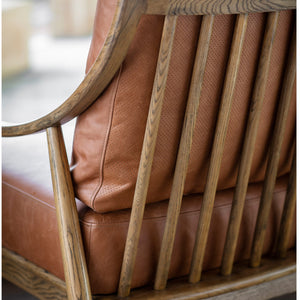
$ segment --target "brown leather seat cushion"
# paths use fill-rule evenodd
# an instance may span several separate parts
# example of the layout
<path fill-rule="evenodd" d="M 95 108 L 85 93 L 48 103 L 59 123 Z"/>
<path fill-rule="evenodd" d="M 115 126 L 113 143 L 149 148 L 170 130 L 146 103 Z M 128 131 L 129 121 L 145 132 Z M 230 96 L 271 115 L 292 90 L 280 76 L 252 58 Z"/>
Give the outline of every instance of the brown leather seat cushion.
<path fill-rule="evenodd" d="M 3 179 L 2 196 L 3 246 L 17 253 L 59 277 L 63 279 L 63 271 L 59 243 L 56 216 L 50 178 L 50 171 L 47 153 L 46 136 L 40 134 L 26 137 L 3 139 Z M 116 291 L 118 282 L 128 225 L 130 210 L 124 210 L 108 213 L 96 213 L 80 201 L 77 201 L 86 254 L 93 293 L 111 293 Z M 165 221 L 167 202 L 161 202 L 147 205 L 145 212 L 145 218 L 142 228 L 141 237 L 133 279 L 133 286 L 137 287 L 151 283 L 155 273 Z M 170 273 L 170 277 L 176 277 L 188 273 L 192 250 L 201 202 L 201 195 L 194 195 L 184 199 L 179 221 Z M 214 268 L 220 265 L 225 236 L 230 211 L 233 189 L 217 192 L 215 205 L 204 265 L 204 269 Z M 258 207 L 261 184 L 251 184 L 249 188 L 237 251 L 236 259 L 244 259 L 249 257 L 250 246 Z M 279 223 L 286 187 L 286 178 L 280 178 L 277 182 L 265 243 L 264 252 L 270 251 L 274 245 L 275 234 L 278 230 Z M 291 236 L 290 248 L 295 244 L 295 229 Z M 72 134 L 72 127 L 67 132 L 68 139 Z"/>
<path fill-rule="evenodd" d="M 155 71 L 163 23 L 163 16 L 143 16 L 139 25 L 137 33 L 122 67 L 109 86 L 94 105 L 78 118 L 74 142 L 73 163 L 73 177 L 76 184 L 76 195 L 95 211 L 104 212 L 131 207 L 143 138 Z M 178 21 L 167 83 L 161 121 L 149 187 L 148 202 L 160 201 L 169 198 L 175 164 L 176 155 L 185 108 L 201 17 L 183 16 Z M 202 193 L 204 189 L 215 125 L 235 19 L 235 15 L 216 16 L 215 20 L 199 109 L 199 116 L 197 120 L 184 194 Z M 254 82 L 266 18 L 265 14 L 250 14 L 238 76 L 218 186 L 218 191 L 235 186 L 239 160 L 246 124 L 250 100 Z M 293 14 L 289 11 L 280 12 L 279 22 L 274 44 L 267 87 L 250 178 L 250 182 L 263 181 L 266 164 L 269 141 L 272 135 L 274 119 L 289 41 L 289 35 Z M 107 0 L 99 0 L 94 33 L 87 68 L 91 66 L 101 48 L 113 14 L 115 1 Z M 287 173 L 290 165 L 290 152 L 293 141 L 295 121 L 295 93 L 288 120 L 287 129 L 279 167 L 279 176 Z"/>

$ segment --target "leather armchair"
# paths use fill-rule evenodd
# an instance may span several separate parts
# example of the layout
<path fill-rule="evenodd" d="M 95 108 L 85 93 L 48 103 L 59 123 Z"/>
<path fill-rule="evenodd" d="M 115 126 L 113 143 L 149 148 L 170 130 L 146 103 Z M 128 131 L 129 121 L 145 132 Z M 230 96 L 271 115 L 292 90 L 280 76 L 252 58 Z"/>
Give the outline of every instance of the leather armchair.
<path fill-rule="evenodd" d="M 295 212 L 295 32 L 295 1 L 232 1 L 228 4 L 217 1 L 165 1 L 153 0 L 117 1 L 99 0 L 97 9 L 93 38 L 88 58 L 86 77 L 74 93 L 59 107 L 51 113 L 27 124 L 3 127 L 3 137 L 27 136 L 3 139 L 3 276 L 41 298 L 91 299 L 92 294 L 104 299 L 128 296 L 131 288 L 140 288 L 129 294 L 134 298 L 205 298 L 274 280 L 295 272 Z M 61 125 L 78 116 L 74 136 L 72 160 L 69 167 Z M 30 134 L 46 130 L 47 142 L 41 134 Z M 46 151 L 48 145 L 50 169 Z M 154 282 L 154 290 L 148 287 Z"/>

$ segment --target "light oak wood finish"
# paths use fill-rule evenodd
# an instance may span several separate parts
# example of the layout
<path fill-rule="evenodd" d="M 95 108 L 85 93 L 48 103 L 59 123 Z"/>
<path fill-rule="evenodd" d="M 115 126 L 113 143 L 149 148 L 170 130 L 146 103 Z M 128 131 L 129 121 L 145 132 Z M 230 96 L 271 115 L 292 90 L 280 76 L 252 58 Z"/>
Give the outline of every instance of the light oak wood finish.
<path fill-rule="evenodd" d="M 133 38 L 141 16 L 145 9 L 146 4 L 144 0 L 118 0 L 117 8 L 111 28 L 103 46 L 93 66 L 77 89 L 74 92 L 62 105 L 47 115 L 31 122 L 23 124 L 11 126 L 6 126 L 2 127 L 2 136 L 16 136 L 29 134 L 45 130 L 50 127 L 65 123 L 74 118 L 87 109 L 97 98 L 102 92 L 111 80 L 120 66 L 125 57 L 130 44 Z"/>
<path fill-rule="evenodd" d="M 200 214 L 198 227 L 196 237 L 189 280 L 192 283 L 198 282 L 201 276 L 202 266 L 210 224 L 213 208 L 222 157 L 225 141 L 229 119 L 231 107 L 238 70 L 245 34 L 247 26 L 248 15 L 238 15 L 236 22 L 231 49 L 225 80 L 221 102 L 215 134 L 207 179 Z"/>
<path fill-rule="evenodd" d="M 47 130 L 47 135 L 51 172 L 56 210 L 64 268 L 68 299 L 76 299 L 87 300 L 91 299 L 91 293 L 81 235 L 78 216 L 73 188 L 65 146 L 63 137 L 61 127 L 52 127 Z"/>
<path fill-rule="evenodd" d="M 282 87 L 278 110 L 275 123 L 272 140 L 270 146 L 270 151 L 265 178 L 261 200 L 257 219 L 255 232 L 252 246 L 252 250 L 250 264 L 252 267 L 256 267 L 260 265 L 260 262 L 263 248 L 264 240 L 269 213 L 273 197 L 273 192 L 276 180 L 281 148 L 284 136 L 286 122 L 293 91 L 294 81 L 295 83 L 296 63 L 296 42 L 295 33 L 294 31 L 291 43 L 290 49 L 288 53 L 288 60 Z"/>
<path fill-rule="evenodd" d="M 188 165 L 194 129 L 196 121 L 205 69 L 208 53 L 214 18 L 213 16 L 203 16 L 197 50 L 197 52 L 195 59 L 189 95 L 182 132 L 177 159 L 176 166 L 168 209 L 166 224 L 159 259 L 155 281 L 155 289 L 160 290 L 165 288 L 168 276 L 171 258 L 174 242 L 176 230 L 181 204 Z"/>
<path fill-rule="evenodd" d="M 264 99 L 268 75 L 273 44 L 277 26 L 279 13 L 275 12 L 268 15 L 263 44 L 259 62 L 258 68 L 251 104 L 247 127 L 243 147 L 241 159 L 231 213 L 226 239 L 223 256 L 222 267 L 221 271 L 223 275 L 227 275 L 231 274 L 239 232 L 244 206 L 248 185 L 253 156 L 254 152 L 257 133 L 262 106 Z"/>
<path fill-rule="evenodd" d="M 219 269 L 204 272 L 201 282 L 194 284 L 187 284 L 187 278 L 185 278 L 170 280 L 166 289 L 161 291 L 152 290 L 151 287 L 131 291 L 130 299 L 142 299 L 153 300 L 162 299 L 166 300 L 201 299 L 206 299 L 209 297 L 220 295 L 253 286 L 292 274 L 294 274 L 296 270 L 295 259 L 295 251 L 289 251 L 287 258 L 283 260 L 276 260 L 268 258 L 264 259 L 261 268 L 248 268 L 248 262 L 242 262 L 235 266 L 234 271 L 231 276 L 221 276 L 219 273 Z M 116 296 L 104 296 L 104 295 L 97 298 L 103 300 L 121 299 Z"/>
<path fill-rule="evenodd" d="M 244 1 L 236 0 L 227 0 L 223 1 L 217 0 L 196 0 L 192 1 L 186 0 L 171 0 L 167 1 L 155 0 L 147 0 L 147 14 L 180 15 L 206 15 L 210 14 L 214 15 L 221 14 L 242 14 L 256 12 L 266 12 L 277 11 L 287 9 L 296 9 L 296 0 L 242 0 Z"/>
<path fill-rule="evenodd" d="M 163 31 L 160 48 L 157 66 L 153 88 L 149 111 L 142 150 L 136 185 L 131 215 L 128 232 L 125 249 L 119 286 L 119 296 L 124 297 L 129 295 L 135 260 L 143 217 L 153 159 L 160 119 L 164 96 L 165 89 L 168 73 L 169 65 L 177 20 L 177 16 L 166 16 Z"/>
<path fill-rule="evenodd" d="M 207 300 L 229 300 L 236 299 L 240 300 L 259 299 L 271 299 L 275 298 L 280 297 L 280 299 L 293 299 L 293 295 L 288 295 L 296 292 L 296 273 L 292 273 L 294 274 L 289 275 L 270 281 L 265 282 L 246 288 L 216 296 L 207 298 Z"/>
<path fill-rule="evenodd" d="M 294 154 L 290 174 L 287 192 L 283 211 L 282 216 L 277 242 L 276 253 L 278 257 L 282 258 L 286 257 L 291 230 L 293 223 L 295 215 L 296 199 L 296 149 L 294 149 Z"/>
<path fill-rule="evenodd" d="M 39 299 L 56 299 L 58 300 L 67 298 L 65 282 L 44 270 L 38 267 L 32 263 L 26 260 L 20 256 L 2 247 L 2 276 L 9 281 L 30 293 Z"/>
<path fill-rule="evenodd" d="M 235 267 L 235 271 L 231 276 L 226 278 L 219 276 L 217 270 L 210 271 L 203 274 L 204 281 L 194 285 L 186 284 L 187 278 L 171 280 L 167 289 L 163 291 L 158 292 L 148 287 L 132 291 L 131 298 L 136 299 L 199 299 L 220 295 L 226 299 L 238 299 L 232 296 L 237 293 L 240 295 L 246 292 L 248 297 L 249 294 L 245 289 L 250 286 L 257 292 L 266 291 L 265 293 L 258 295 L 265 295 L 264 300 L 287 293 L 295 291 L 295 273 L 296 267 L 294 262 L 295 258 L 295 251 L 288 251 L 286 260 L 279 260 L 263 259 L 263 265 L 259 270 L 247 268 L 247 263 Z M 40 299 L 66 299 L 66 290 L 65 283 L 61 280 L 18 255 L 4 248 L 2 250 L 3 273 L 3 277 L 34 295 Z M 95 299 L 108 300 L 119 299 L 116 295 L 100 295 L 92 297 Z M 280 293 L 270 294 L 266 292 L 275 285 Z M 267 285 L 267 286 L 262 289 L 261 285 Z M 244 299 L 251 299 L 254 297 L 249 297 Z M 208 299 L 214 300 L 213 297 Z"/>

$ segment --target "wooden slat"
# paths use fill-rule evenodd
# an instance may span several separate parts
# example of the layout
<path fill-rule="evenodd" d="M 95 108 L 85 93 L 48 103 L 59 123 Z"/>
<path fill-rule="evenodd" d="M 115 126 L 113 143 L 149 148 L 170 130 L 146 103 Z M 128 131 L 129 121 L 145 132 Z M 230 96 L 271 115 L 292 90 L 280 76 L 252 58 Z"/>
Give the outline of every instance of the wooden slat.
<path fill-rule="evenodd" d="M 195 126 L 199 104 L 206 63 L 213 24 L 214 16 L 204 16 L 202 21 L 196 57 L 195 60 L 189 95 L 182 132 L 178 154 L 168 210 L 165 230 L 164 232 L 157 271 L 156 275 L 154 288 L 158 290 L 164 289 L 167 281 L 171 258 L 174 242 L 178 218 L 180 211 L 182 197 L 192 142 L 193 134 Z"/>
<path fill-rule="evenodd" d="M 147 122 L 138 174 L 131 215 L 125 249 L 121 273 L 118 293 L 120 297 L 125 297 L 129 295 L 133 271 L 140 233 L 147 193 L 150 176 L 156 141 L 164 95 L 172 49 L 173 42 L 177 18 L 176 16 L 166 16 L 163 31 L 157 67 Z"/>
<path fill-rule="evenodd" d="M 207 180 L 202 203 L 194 250 L 189 280 L 192 284 L 200 280 L 202 268 L 203 259 L 205 251 L 207 238 L 212 214 L 216 190 L 219 174 L 222 157 L 225 141 L 229 119 L 231 107 L 238 70 L 245 34 L 247 26 L 248 15 L 238 15 L 236 22 L 228 65 L 221 102 L 217 124 L 214 139 Z"/>
<path fill-rule="evenodd" d="M 286 121 L 288 114 L 291 99 L 295 80 L 296 58 L 295 31 L 293 35 L 290 49 L 288 53 L 288 60 L 283 83 L 275 125 L 272 141 L 270 147 L 270 155 L 268 161 L 263 190 L 256 225 L 252 248 L 250 263 L 251 267 L 256 267 L 260 265 L 267 223 L 273 197 L 273 192 L 276 180 L 281 148 L 285 130 Z"/>
<path fill-rule="evenodd" d="M 20 256 L 16 254 L 5 248 L 2 248 L 2 276 L 9 281 L 30 293 L 35 296 L 39 299 L 54 299 L 61 300 L 67 298 L 66 287 L 65 282 L 58 278 L 41 268 L 37 266 Z"/>
<path fill-rule="evenodd" d="M 288 245 L 289 240 L 292 226 L 294 223 L 294 218 L 296 202 L 296 149 L 294 149 L 294 154 L 291 171 L 290 172 L 288 187 L 283 211 L 281 221 L 278 237 L 276 251 L 277 256 L 281 258 L 286 257 Z"/>
<path fill-rule="evenodd" d="M 287 9 L 296 9 L 296 0 L 242 0 L 244 1 L 236 0 L 227 0 L 223 1 L 217 0 L 205 0 L 207 1 L 199 0 L 190 1 L 188 0 L 170 0 L 166 1 L 156 0 L 147 0 L 147 9 L 146 14 L 180 15 L 178 14 L 189 15 L 197 15 L 210 14 L 214 15 L 221 14 L 242 14 L 256 12 L 269 12 L 282 10 Z"/>
<path fill-rule="evenodd" d="M 61 127 L 52 127 L 47 129 L 47 136 L 52 179 L 54 194 L 58 224 L 60 241 L 62 253 L 67 291 L 68 299 L 86 299 L 84 300 L 92 299 L 89 281 L 83 247 L 79 222 L 75 199 L 69 167 L 65 146 L 61 129 Z"/>
<path fill-rule="evenodd" d="M 223 275 L 227 275 L 231 274 L 239 232 L 244 206 L 252 162 L 254 152 L 258 126 L 260 120 L 260 116 L 265 93 L 274 38 L 275 36 L 278 20 L 279 13 L 275 12 L 268 15 L 263 44 L 253 93 L 246 132 L 243 147 L 241 159 L 233 202 L 224 250 L 221 272 Z"/>

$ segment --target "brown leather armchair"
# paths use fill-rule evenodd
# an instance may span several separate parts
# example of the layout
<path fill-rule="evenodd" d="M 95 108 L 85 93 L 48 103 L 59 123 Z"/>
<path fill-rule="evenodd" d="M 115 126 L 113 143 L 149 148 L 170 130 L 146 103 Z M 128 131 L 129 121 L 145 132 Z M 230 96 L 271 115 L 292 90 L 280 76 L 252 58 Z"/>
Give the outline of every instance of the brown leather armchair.
<path fill-rule="evenodd" d="M 295 122 L 295 0 L 221 1 L 99 0 L 85 78 L 79 87 L 61 106 L 46 116 L 26 124 L 3 127 L 3 136 L 27 136 L 3 139 L 3 276 L 42 299 L 91 299 L 92 295 L 105 299 L 129 296 L 140 299 L 202 299 L 258 285 L 265 289 L 262 298 L 274 296 L 275 288 L 261 284 L 270 280 L 284 294 L 293 283 L 295 268 Z M 71 168 L 67 159 L 61 125 L 77 116 L 72 155 Z M 29 134 L 46 130 L 51 171 L 50 175 L 46 141 L 40 134 Z"/>

